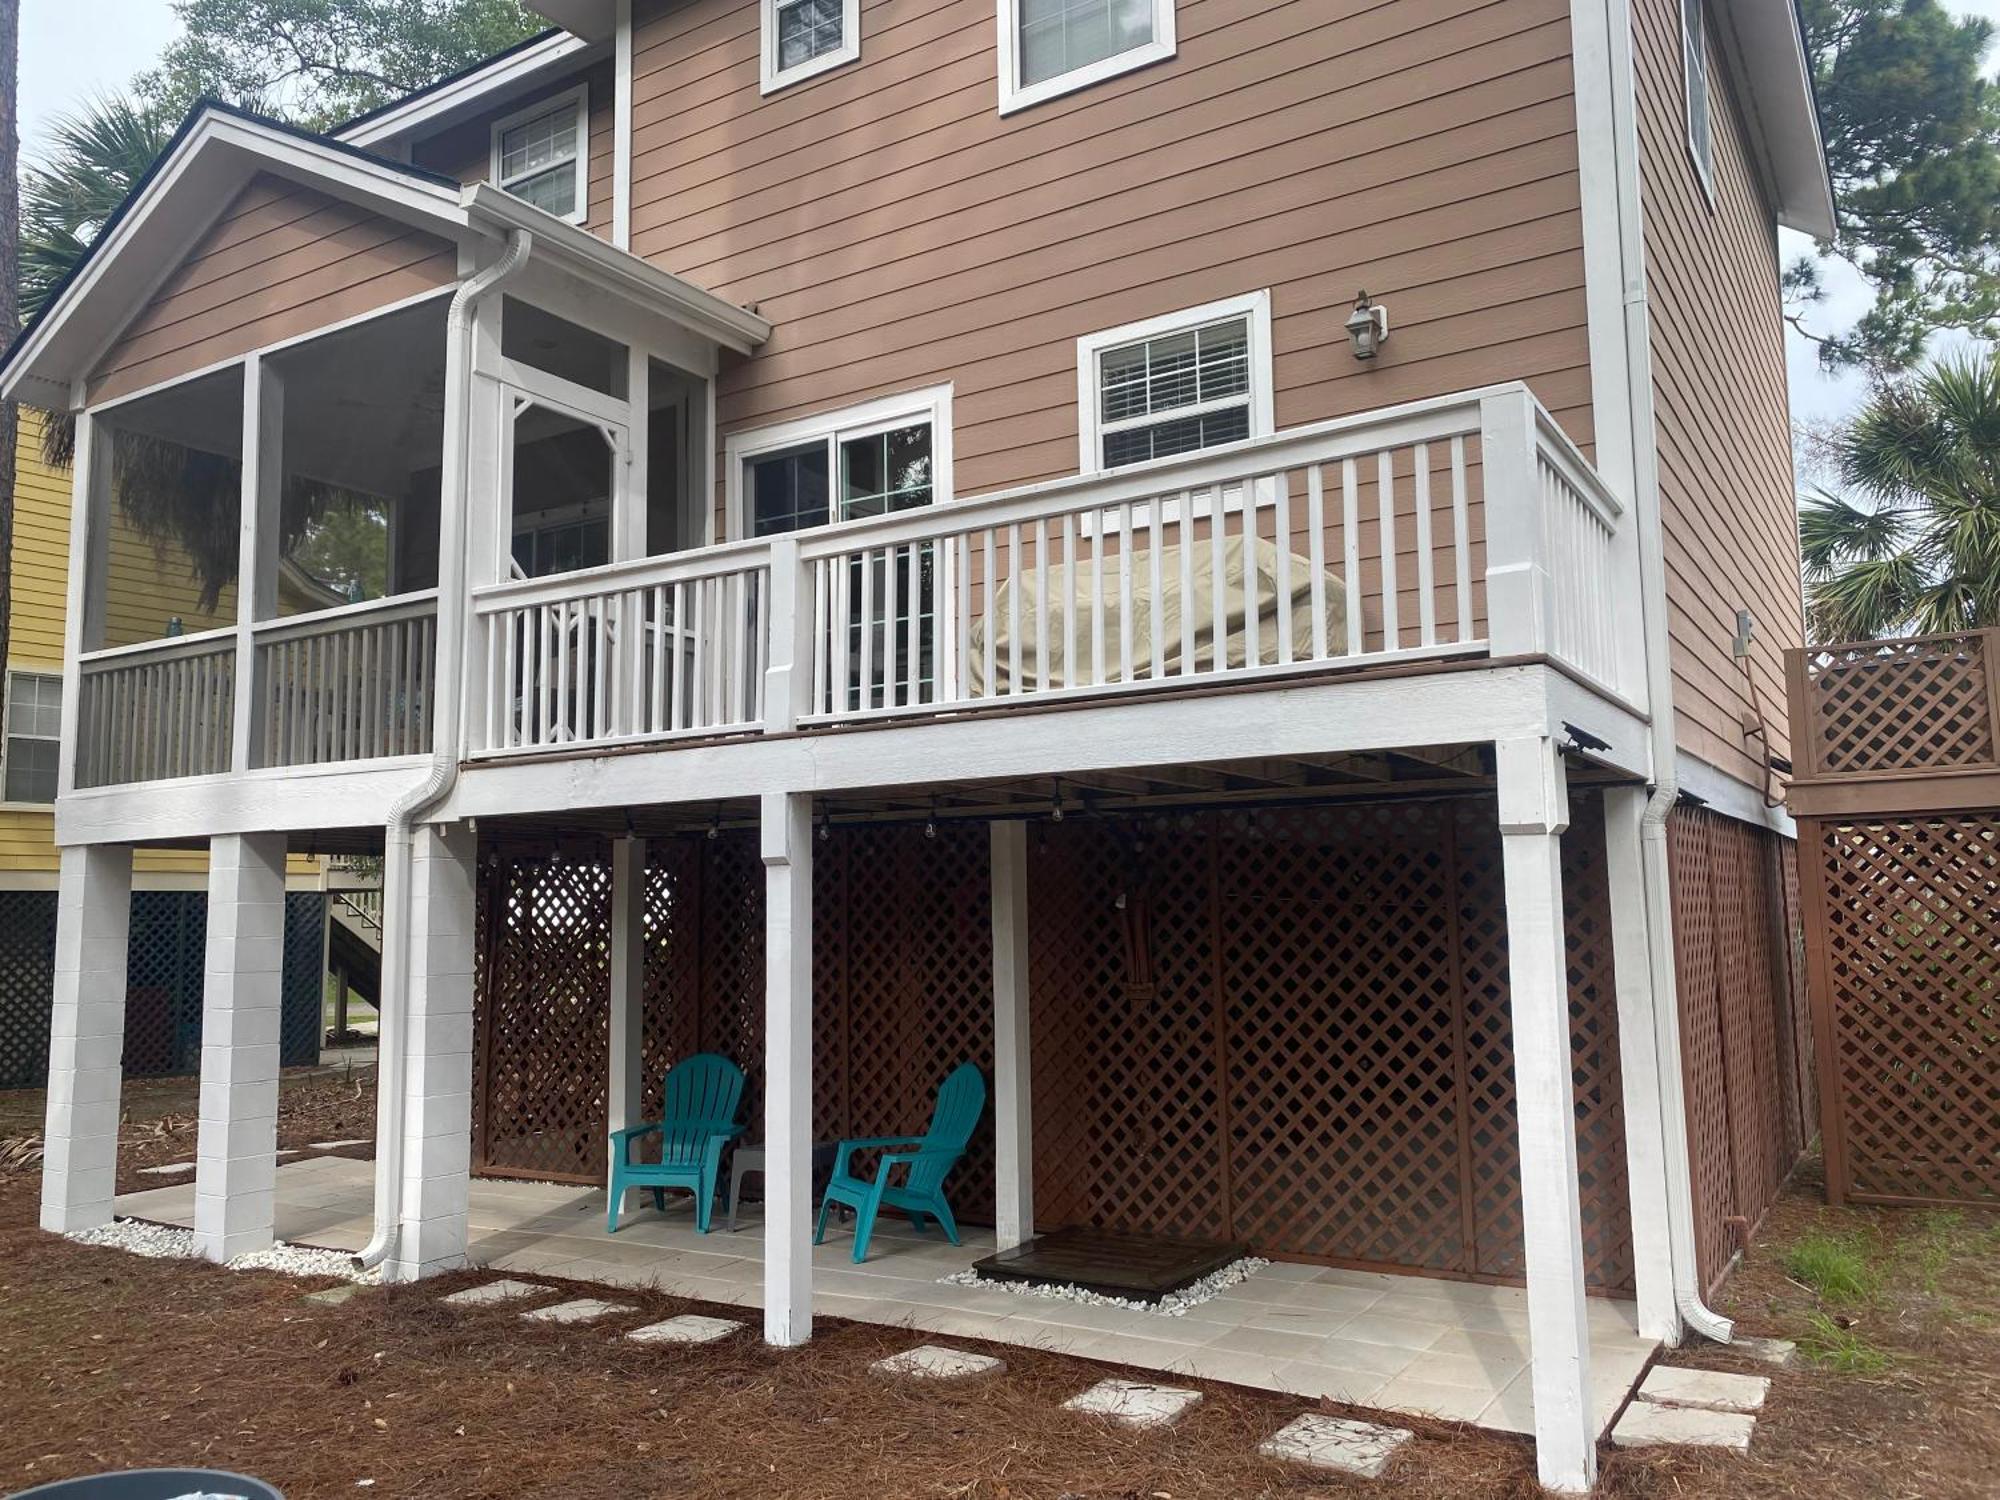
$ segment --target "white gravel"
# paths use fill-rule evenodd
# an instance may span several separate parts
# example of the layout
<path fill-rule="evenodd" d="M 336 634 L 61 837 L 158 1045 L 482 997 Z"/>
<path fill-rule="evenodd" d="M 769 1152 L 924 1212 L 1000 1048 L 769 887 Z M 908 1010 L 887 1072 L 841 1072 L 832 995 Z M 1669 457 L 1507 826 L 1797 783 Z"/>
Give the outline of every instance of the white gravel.
<path fill-rule="evenodd" d="M 120 1249 L 149 1258 L 184 1259 L 198 1258 L 193 1230 L 122 1218 L 110 1225 L 73 1232 L 68 1237 L 77 1242 Z M 267 1250 L 238 1257 L 225 1264 L 232 1270 L 266 1269 L 297 1277 L 334 1277 L 371 1285 L 380 1281 L 379 1271 L 356 1272 L 349 1253 L 291 1245 L 280 1242 Z"/>
<path fill-rule="evenodd" d="M 1266 1258 L 1243 1257 L 1153 1304 L 1099 1294 L 1074 1285 L 1042 1285 L 986 1279 L 969 1269 L 939 1279 L 944 1284 L 988 1288 L 1022 1296 L 1123 1309 L 1166 1317 L 1180 1317 L 1272 1264 Z"/>

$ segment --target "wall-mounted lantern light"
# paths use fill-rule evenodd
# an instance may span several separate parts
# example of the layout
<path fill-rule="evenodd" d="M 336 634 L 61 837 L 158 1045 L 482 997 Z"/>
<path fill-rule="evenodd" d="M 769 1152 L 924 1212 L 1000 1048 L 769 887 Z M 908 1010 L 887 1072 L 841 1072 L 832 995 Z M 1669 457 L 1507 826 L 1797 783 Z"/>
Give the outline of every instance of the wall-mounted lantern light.
<path fill-rule="evenodd" d="M 1344 326 L 1352 344 L 1354 358 L 1366 362 L 1375 358 L 1380 348 L 1389 338 L 1389 316 L 1386 306 L 1372 302 L 1364 289 L 1357 297 L 1353 309 Z"/>

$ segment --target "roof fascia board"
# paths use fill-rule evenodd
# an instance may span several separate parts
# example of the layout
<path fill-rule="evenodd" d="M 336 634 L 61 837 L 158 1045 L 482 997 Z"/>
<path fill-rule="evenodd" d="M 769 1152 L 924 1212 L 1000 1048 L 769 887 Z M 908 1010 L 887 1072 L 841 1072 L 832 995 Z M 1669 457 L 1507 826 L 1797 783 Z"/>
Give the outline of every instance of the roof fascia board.
<path fill-rule="evenodd" d="M 1745 110 L 1779 223 L 1822 240 L 1830 239 L 1837 230 L 1837 213 L 1818 117 L 1816 96 L 1802 29 L 1793 0 L 1728 0 L 1718 6 L 1726 23 L 1717 29 L 1738 96 Z"/>
<path fill-rule="evenodd" d="M 538 85 L 593 60 L 605 49 L 569 32 L 555 32 L 448 81 L 410 96 L 331 132 L 331 138 L 372 150 L 391 146 L 420 130 L 442 129 L 469 115 L 491 108 L 512 94 Z"/>
<path fill-rule="evenodd" d="M 459 195 L 471 221 L 503 229 L 525 229 L 534 236 L 536 258 L 556 264 L 603 290 L 647 308 L 664 311 L 680 323 L 734 352 L 749 354 L 768 339 L 773 327 L 768 321 L 608 243 L 600 237 L 538 209 L 486 183 L 468 184 Z"/>

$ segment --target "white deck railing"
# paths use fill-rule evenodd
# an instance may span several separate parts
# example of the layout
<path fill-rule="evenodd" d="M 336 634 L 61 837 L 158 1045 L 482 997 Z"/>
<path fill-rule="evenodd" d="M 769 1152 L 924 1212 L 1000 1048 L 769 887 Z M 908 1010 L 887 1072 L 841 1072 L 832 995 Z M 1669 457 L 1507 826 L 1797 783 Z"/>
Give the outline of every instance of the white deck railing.
<path fill-rule="evenodd" d="M 1643 659 L 1629 603 L 1637 597 L 1635 553 L 1618 501 L 1525 387 L 1512 385 L 1345 418 L 1183 457 L 863 520 L 474 590 L 465 671 L 467 754 L 491 756 L 799 729 L 1087 696 L 1147 693 L 1444 656 L 1542 657 L 1643 707 Z M 362 760 L 429 749 L 436 601 L 424 594 L 255 627 L 255 764 L 281 766 Z M 234 640 L 224 633 L 85 658 L 80 786 L 228 769 Z M 92 745 L 157 722 L 168 733 L 107 752 Z"/>

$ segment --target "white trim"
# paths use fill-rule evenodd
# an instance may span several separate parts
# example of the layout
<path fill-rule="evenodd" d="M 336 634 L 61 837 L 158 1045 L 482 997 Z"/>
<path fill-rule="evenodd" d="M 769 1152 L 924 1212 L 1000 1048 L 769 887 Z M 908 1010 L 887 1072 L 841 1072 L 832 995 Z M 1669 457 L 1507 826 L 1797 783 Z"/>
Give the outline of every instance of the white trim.
<path fill-rule="evenodd" d="M 1267 288 L 1083 336 L 1077 340 L 1077 380 L 1079 423 L 1079 475 L 1105 473 L 1101 460 L 1102 425 L 1099 420 L 1098 363 L 1106 351 L 1236 318 L 1248 319 L 1249 414 L 1251 440 L 1275 434 L 1275 405 L 1272 333 L 1272 295 Z M 1153 420 L 1162 421 L 1180 413 L 1160 413 Z"/>
<path fill-rule="evenodd" d="M 1711 212 L 1716 208 L 1714 76 L 1709 64 L 1707 0 L 1677 0 L 1680 15 L 1681 57 L 1683 80 L 1684 145 Z M 1699 67 L 1701 140 L 1705 143 L 1705 150 L 1697 144 L 1696 63 Z M 1691 9 L 1697 24 L 1692 33 L 1688 24 Z"/>
<path fill-rule="evenodd" d="M 58 726 L 55 735 L 23 735 L 19 738 L 51 741 L 57 746 L 57 792 L 46 801 L 0 799 L 0 811 L 27 812 L 52 812 L 56 798 L 61 790 L 63 755 L 62 716 L 67 686 L 63 667 L 15 667 L 9 664 L 0 675 L 0 798 L 4 798 L 9 744 L 14 737 L 11 730 L 11 715 L 16 678 L 30 676 L 55 681 L 58 693 Z"/>
<path fill-rule="evenodd" d="M 545 70 L 590 49 L 590 44 L 579 36 L 556 31 L 476 69 L 361 120 L 330 131 L 330 139 L 368 149 L 381 149 L 427 125 L 444 122 L 445 117 L 490 103 L 490 96 L 533 84 Z"/>
<path fill-rule="evenodd" d="M 1796 824 L 1786 809 L 1768 807 L 1761 792 L 1732 774 L 1719 769 L 1683 749 L 1677 755 L 1676 779 L 1680 790 L 1698 799 L 1712 811 L 1792 839 L 1798 838 Z"/>
<path fill-rule="evenodd" d="M 837 452 L 839 442 L 925 420 L 932 424 L 932 505 L 948 504 L 954 497 L 952 428 L 954 387 L 950 383 L 886 397 L 769 426 L 732 432 L 725 439 L 725 540 L 741 540 L 746 534 L 743 477 L 746 462 L 772 452 L 820 440 Z M 830 485 L 836 483 L 834 466 L 829 465 Z"/>
<path fill-rule="evenodd" d="M 1019 82 L 1019 0 L 996 0 L 997 17 L 999 112 L 1002 116 L 1174 57 L 1177 51 L 1176 24 L 1177 0 L 1154 0 L 1153 40 L 1138 47 L 1099 60 L 1035 84 L 1023 85 Z"/>
<path fill-rule="evenodd" d="M 567 223 L 581 225 L 587 222 L 590 144 L 588 84 L 581 82 L 572 87 L 547 96 L 494 121 L 489 128 L 489 183 L 503 192 L 511 192 L 502 175 L 502 142 L 504 133 L 569 108 L 574 114 L 575 154 L 571 161 L 575 176 L 575 206 L 569 214 L 549 216 Z M 523 179 L 542 175 L 553 169 L 552 165 L 544 165 L 523 175 Z"/>
<path fill-rule="evenodd" d="M 614 47 L 613 132 L 613 176 L 611 222 L 611 243 L 622 251 L 630 249 L 633 124 L 633 39 L 632 0 L 617 0 Z"/>
<path fill-rule="evenodd" d="M 860 0 L 843 0 L 841 45 L 831 51 L 789 68 L 780 69 L 777 58 L 778 37 L 777 9 L 789 0 L 759 0 L 760 18 L 760 92 L 765 95 L 801 82 L 859 58 L 861 50 Z"/>

